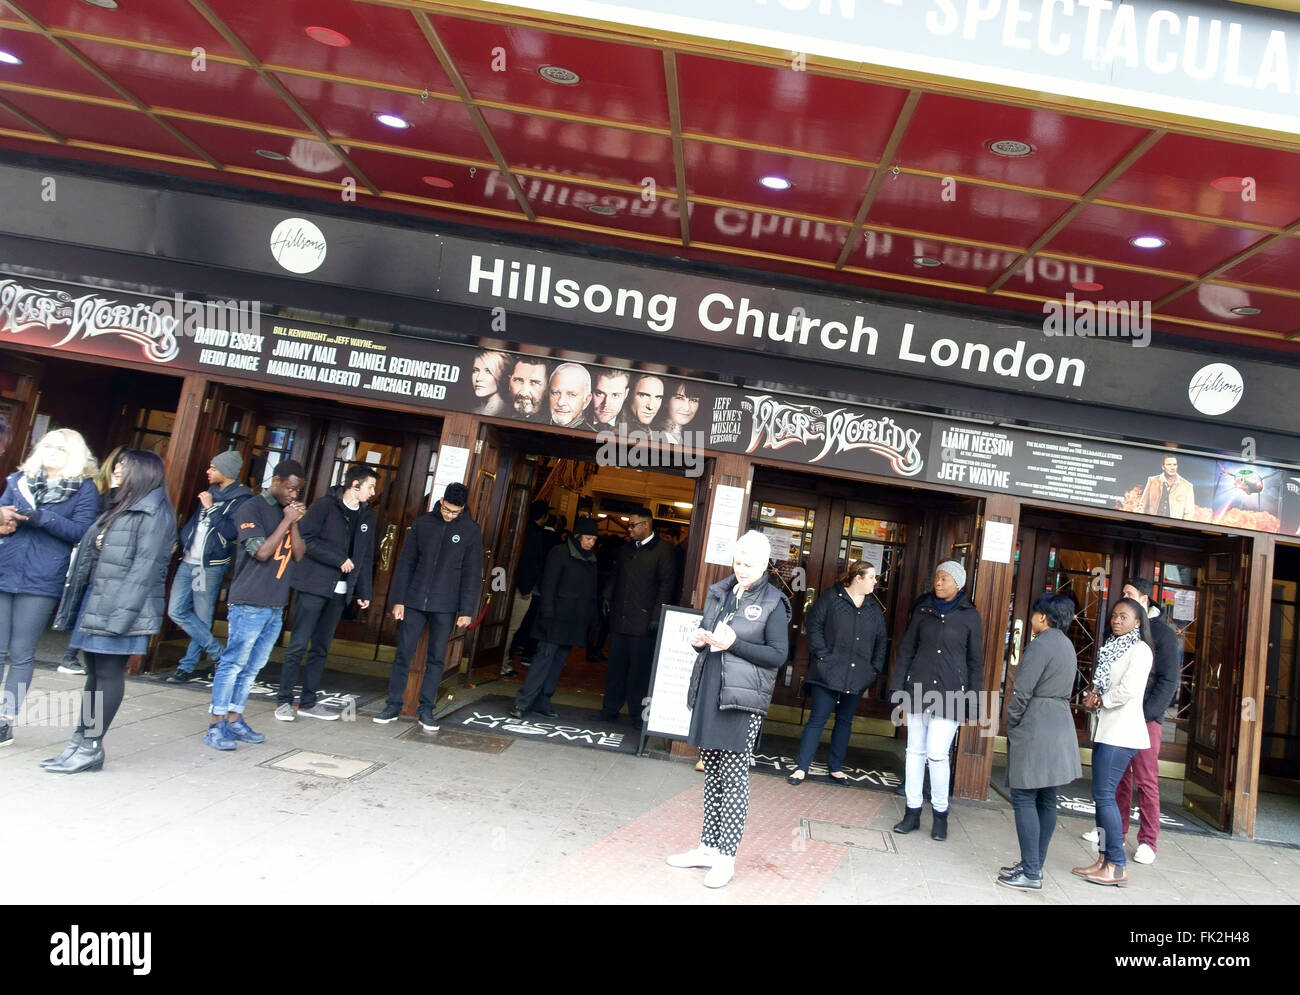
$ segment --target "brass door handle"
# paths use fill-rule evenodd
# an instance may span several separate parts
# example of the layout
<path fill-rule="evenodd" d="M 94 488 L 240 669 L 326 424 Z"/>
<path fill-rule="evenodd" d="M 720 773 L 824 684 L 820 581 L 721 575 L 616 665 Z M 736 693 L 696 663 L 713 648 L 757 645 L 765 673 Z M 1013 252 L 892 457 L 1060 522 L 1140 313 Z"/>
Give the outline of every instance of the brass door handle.
<path fill-rule="evenodd" d="M 1012 670 L 1018 667 L 1021 655 L 1024 624 L 1022 619 L 1016 619 L 1014 625 L 1011 646 L 1009 665 Z"/>
<path fill-rule="evenodd" d="M 381 540 L 379 548 L 380 560 L 380 569 L 386 571 L 390 569 L 397 526 L 391 522 L 386 528 L 384 536 Z"/>
<path fill-rule="evenodd" d="M 808 612 L 816 600 L 816 588 L 809 588 L 806 593 L 803 608 L 803 614 L 800 624 L 800 635 L 806 635 L 806 618 Z"/>

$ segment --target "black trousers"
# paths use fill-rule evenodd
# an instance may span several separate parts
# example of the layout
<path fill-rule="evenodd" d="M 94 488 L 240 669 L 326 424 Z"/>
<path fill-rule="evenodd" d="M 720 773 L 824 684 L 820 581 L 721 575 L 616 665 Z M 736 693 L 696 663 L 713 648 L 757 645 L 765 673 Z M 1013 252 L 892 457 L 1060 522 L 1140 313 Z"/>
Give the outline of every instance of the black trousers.
<path fill-rule="evenodd" d="M 409 674 L 410 661 L 419 638 L 427 625 L 429 629 L 425 670 L 419 694 L 419 713 L 432 715 L 443 673 L 447 645 L 456 617 L 455 612 L 422 612 L 406 606 L 403 620 L 399 624 L 397 647 L 388 690 L 387 704 L 401 707 Z"/>
<path fill-rule="evenodd" d="M 526 680 L 515 698 L 515 706 L 525 713 L 535 706 L 551 710 L 551 697 L 555 693 L 560 675 L 566 663 L 572 647 L 539 640 Z"/>
<path fill-rule="evenodd" d="M 346 605 L 346 598 L 342 595 L 322 596 L 299 591 L 295 602 L 293 631 L 282 664 L 277 700 L 279 704 L 292 703 L 294 688 L 298 680 L 301 664 L 306 653 L 306 662 L 299 704 L 301 708 L 310 709 L 316 704 L 330 645 Z"/>
<path fill-rule="evenodd" d="M 522 621 L 515 634 L 512 645 L 508 649 L 508 653 L 512 655 L 517 652 L 524 658 L 530 660 L 537 650 L 538 642 L 531 634 L 540 598 L 535 593 L 529 600 L 527 609 Z"/>
<path fill-rule="evenodd" d="M 614 632 L 611 639 L 602 712 L 606 718 L 614 718 L 626 703 L 629 717 L 635 725 L 641 721 L 642 703 L 649 690 L 650 667 L 655 639 L 654 632 L 638 636 Z"/>

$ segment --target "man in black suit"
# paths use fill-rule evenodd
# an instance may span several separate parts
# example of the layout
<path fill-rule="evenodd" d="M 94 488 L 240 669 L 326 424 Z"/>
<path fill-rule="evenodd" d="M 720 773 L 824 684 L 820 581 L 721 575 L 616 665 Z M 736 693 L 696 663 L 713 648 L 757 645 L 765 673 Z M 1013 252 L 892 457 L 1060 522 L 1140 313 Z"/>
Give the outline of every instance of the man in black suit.
<path fill-rule="evenodd" d="M 602 716 L 606 721 L 614 721 L 625 702 L 632 725 L 640 725 L 643 702 L 649 688 L 650 669 L 660 607 L 672 599 L 676 563 L 673 550 L 653 533 L 653 512 L 641 506 L 631 514 L 629 524 L 630 541 L 618 551 L 612 576 L 604 594 L 610 619 L 611 641 Z"/>

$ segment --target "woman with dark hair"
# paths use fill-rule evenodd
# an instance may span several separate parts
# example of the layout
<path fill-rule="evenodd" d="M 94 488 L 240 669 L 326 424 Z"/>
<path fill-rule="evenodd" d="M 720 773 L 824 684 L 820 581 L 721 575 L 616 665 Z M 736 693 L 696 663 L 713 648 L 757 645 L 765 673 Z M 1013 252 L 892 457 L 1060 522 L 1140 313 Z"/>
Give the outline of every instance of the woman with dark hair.
<path fill-rule="evenodd" d="M 113 471 L 122 454 L 129 447 L 121 444 L 110 451 L 94 473 L 93 480 L 99 498 L 93 515 L 97 515 L 104 510 L 113 486 L 111 482 Z M 86 676 L 85 666 L 78 660 L 78 649 L 69 645 L 65 650 L 57 672 L 71 675 Z M 61 589 L 55 596 L 56 601 L 62 593 Z M 66 575 L 66 565 L 63 572 Z"/>
<path fill-rule="evenodd" d="M 829 775 L 833 782 L 844 786 L 849 782 L 841 770 L 849 742 L 853 718 L 861 698 L 885 669 L 887 634 L 882 608 L 872 595 L 877 582 L 875 565 L 864 561 L 853 561 L 840 579 L 814 603 L 804 620 L 809 642 L 810 662 L 804 684 L 811 701 L 810 717 L 802 735 L 795 769 L 787 781 L 795 786 L 803 783 L 813 760 L 825 725 L 833 711 L 835 716 L 828 761 Z"/>
<path fill-rule="evenodd" d="M 469 381 L 478 405 L 472 412 L 477 415 L 488 416 L 498 416 L 508 411 L 507 403 L 500 393 L 509 359 L 508 354 L 498 351 L 486 350 L 477 354 L 473 362 Z"/>
<path fill-rule="evenodd" d="M 48 772 L 67 773 L 101 769 L 105 758 L 102 741 L 124 697 L 124 675 L 129 656 L 147 652 L 148 637 L 160 631 L 166 608 L 165 583 L 170 559 L 177 540 L 176 521 L 164 483 L 163 460 L 149 451 L 129 450 L 123 453 L 113 470 L 113 489 L 104 509 L 86 533 L 74 553 L 54 627 L 74 630 L 69 646 L 83 650 L 88 671 L 82 699 L 82 718 L 72 739 L 61 754 L 42 763 Z"/>
<path fill-rule="evenodd" d="M 1099 832 L 1099 856 L 1093 864 L 1073 869 L 1073 873 L 1099 885 L 1124 886 L 1127 882 L 1124 836 L 1116 795 L 1117 785 L 1135 754 L 1151 745 L 1143 710 L 1143 697 L 1153 661 L 1153 644 L 1145 608 L 1131 598 L 1123 598 L 1114 606 L 1110 618 L 1111 634 L 1096 654 L 1092 685 L 1084 695 L 1084 708 L 1098 713 L 1092 755 L 1092 792 Z"/>
<path fill-rule="evenodd" d="M 0 698 L 0 747 L 12 743 L 14 723 L 33 679 L 35 649 L 59 601 L 73 546 L 81 539 L 97 513 L 97 494 L 91 478 L 96 465 L 81 435 L 69 429 L 51 430 L 38 442 L 18 471 L 8 477 L 0 501 L 0 675 L 8 668 Z"/>
<path fill-rule="evenodd" d="M 688 426 L 697 415 L 700 402 L 700 394 L 697 384 L 687 381 L 676 381 L 669 384 L 670 393 L 666 395 L 663 406 L 667 409 L 659 429 L 662 439 L 667 442 L 679 445 L 683 443 Z"/>
<path fill-rule="evenodd" d="M 1020 861 L 1002 869 L 997 882 L 1010 888 L 1040 890 L 1047 851 L 1057 822 L 1057 789 L 1081 776 L 1082 770 L 1069 701 L 1077 671 L 1077 657 L 1067 632 L 1074 617 L 1073 601 L 1059 594 L 1043 594 L 1033 603 L 1030 619 L 1032 637 L 1016 674 L 1007 713 L 1008 760 L 1007 774 L 1021 855 Z"/>

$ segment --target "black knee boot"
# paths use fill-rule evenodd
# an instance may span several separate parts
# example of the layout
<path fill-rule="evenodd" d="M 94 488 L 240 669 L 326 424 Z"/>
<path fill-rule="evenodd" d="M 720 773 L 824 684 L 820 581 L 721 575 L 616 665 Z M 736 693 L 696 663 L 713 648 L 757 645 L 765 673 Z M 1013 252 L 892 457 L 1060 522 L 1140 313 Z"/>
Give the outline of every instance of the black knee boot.
<path fill-rule="evenodd" d="M 901 834 L 906 834 L 918 829 L 920 825 L 921 808 L 913 808 L 908 807 L 906 811 L 904 818 L 893 827 L 893 832 Z"/>
<path fill-rule="evenodd" d="M 947 834 L 948 811 L 940 812 L 936 812 L 932 810 L 933 822 L 931 836 L 932 840 L 942 841 L 946 840 Z"/>

